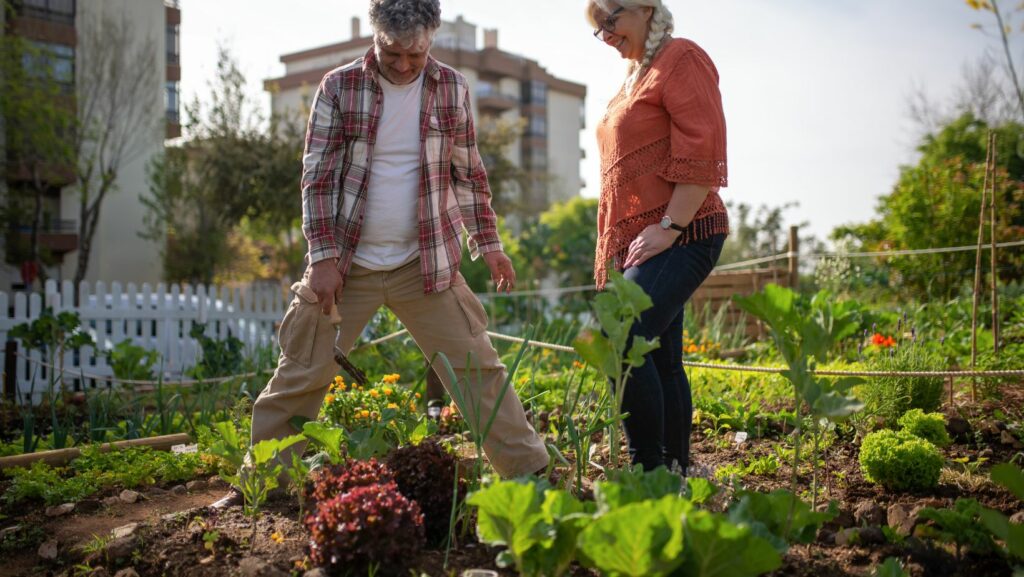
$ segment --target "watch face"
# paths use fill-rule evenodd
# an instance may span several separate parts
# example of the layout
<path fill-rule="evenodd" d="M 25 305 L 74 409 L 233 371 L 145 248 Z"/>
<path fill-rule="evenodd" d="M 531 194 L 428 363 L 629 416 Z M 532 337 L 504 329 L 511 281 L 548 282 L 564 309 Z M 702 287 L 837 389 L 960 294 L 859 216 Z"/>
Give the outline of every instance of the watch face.
<path fill-rule="evenodd" d="M 669 229 L 671 226 L 672 222 L 670 218 L 671 217 L 665 216 L 665 217 L 664 216 L 660 222 L 660 224 L 661 228 L 665 229 Z"/>

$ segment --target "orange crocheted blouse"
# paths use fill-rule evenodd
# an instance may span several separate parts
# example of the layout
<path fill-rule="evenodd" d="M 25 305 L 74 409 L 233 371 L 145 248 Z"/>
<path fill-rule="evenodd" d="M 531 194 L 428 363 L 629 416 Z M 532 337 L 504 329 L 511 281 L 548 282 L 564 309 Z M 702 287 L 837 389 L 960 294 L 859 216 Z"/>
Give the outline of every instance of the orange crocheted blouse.
<path fill-rule="evenodd" d="M 609 102 L 606 115 L 597 126 L 601 171 L 601 188 L 598 215 L 598 236 L 595 259 L 595 281 L 602 289 L 607 279 L 607 266 L 621 269 L 630 244 L 644 228 L 661 220 L 677 183 L 706 185 L 712 189 L 681 237 L 679 243 L 686 243 L 729 231 L 727 210 L 718 193 L 719 187 L 727 186 L 726 131 L 716 68 L 706 53 L 694 42 L 684 39 L 670 39 L 660 50 L 630 94 L 621 91 Z"/>

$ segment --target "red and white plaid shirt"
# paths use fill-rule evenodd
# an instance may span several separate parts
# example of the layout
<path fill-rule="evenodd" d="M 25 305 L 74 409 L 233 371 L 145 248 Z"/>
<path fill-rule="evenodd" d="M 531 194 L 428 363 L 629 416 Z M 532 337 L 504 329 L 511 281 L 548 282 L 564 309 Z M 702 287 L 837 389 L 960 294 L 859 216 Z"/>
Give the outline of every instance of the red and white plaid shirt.
<path fill-rule="evenodd" d="M 460 232 L 466 228 L 471 258 L 475 260 L 480 254 L 501 250 L 486 172 L 478 151 L 467 82 L 461 73 L 428 57 L 423 77 L 424 86 L 420 114 L 421 170 L 418 215 L 420 261 L 425 294 L 447 290 L 460 267 L 461 257 Z M 316 91 L 308 122 L 302 173 L 303 232 L 309 244 L 309 264 L 336 257 L 343 280 L 347 275 L 360 238 L 376 135 L 382 110 L 383 93 L 377 79 L 376 59 L 372 47 L 365 56 L 326 74 Z"/>

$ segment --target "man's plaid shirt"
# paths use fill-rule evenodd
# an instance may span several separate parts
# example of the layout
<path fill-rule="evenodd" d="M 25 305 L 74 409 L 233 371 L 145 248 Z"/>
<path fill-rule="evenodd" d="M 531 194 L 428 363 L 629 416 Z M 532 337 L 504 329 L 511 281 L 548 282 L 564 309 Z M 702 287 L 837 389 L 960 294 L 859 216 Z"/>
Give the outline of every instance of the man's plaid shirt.
<path fill-rule="evenodd" d="M 466 227 L 471 257 L 501 249 L 485 170 L 477 148 L 467 82 L 459 72 L 429 57 L 424 71 L 420 118 L 421 170 L 418 216 L 419 252 L 425 294 L 448 289 L 459 268 L 461 257 L 460 232 Z M 376 59 L 372 47 L 365 56 L 326 74 L 316 91 L 308 122 L 302 173 L 303 231 L 308 242 L 310 264 L 335 257 L 343 279 L 347 275 L 360 238 L 374 146 L 384 97 L 377 79 Z"/>

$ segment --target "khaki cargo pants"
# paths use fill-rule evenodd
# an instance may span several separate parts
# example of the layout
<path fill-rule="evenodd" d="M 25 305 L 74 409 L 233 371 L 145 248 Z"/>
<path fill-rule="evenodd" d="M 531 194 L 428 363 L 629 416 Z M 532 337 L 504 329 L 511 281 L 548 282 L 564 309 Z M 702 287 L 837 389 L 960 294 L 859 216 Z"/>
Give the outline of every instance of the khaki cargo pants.
<path fill-rule="evenodd" d="M 479 423 L 485 426 L 496 406 L 507 377 L 506 367 L 502 364 L 486 333 L 487 313 L 459 273 L 449 289 L 433 294 L 424 294 L 419 259 L 392 271 L 375 271 L 353 264 L 346 279 L 339 308 L 342 319 L 342 328 L 338 345 L 348 353 L 365 326 L 381 306 L 387 306 L 405 326 L 428 360 L 434 359 L 434 367 L 450 395 L 452 390 L 449 373 L 435 353 L 444 353 L 453 369 L 467 405 L 459 408 L 470 427 L 476 430 Z M 336 330 L 323 313 L 305 279 L 293 286 L 296 295 L 285 314 L 279 333 L 281 353 L 276 371 L 253 405 L 252 442 L 291 435 L 296 432 L 288 421 L 295 415 L 316 418 L 329 385 L 340 368 L 332 359 Z M 497 474 L 507 478 L 536 472 L 548 464 L 548 455 L 544 444 L 527 420 L 520 400 L 510 385 L 496 410 L 497 414 L 482 447 Z M 290 463 L 291 454 L 282 456 L 285 463 Z"/>

